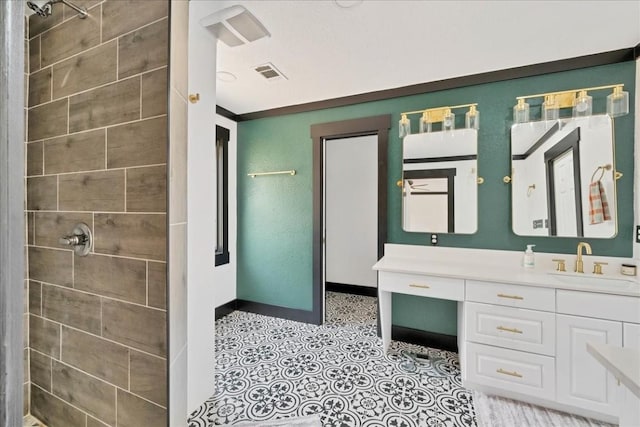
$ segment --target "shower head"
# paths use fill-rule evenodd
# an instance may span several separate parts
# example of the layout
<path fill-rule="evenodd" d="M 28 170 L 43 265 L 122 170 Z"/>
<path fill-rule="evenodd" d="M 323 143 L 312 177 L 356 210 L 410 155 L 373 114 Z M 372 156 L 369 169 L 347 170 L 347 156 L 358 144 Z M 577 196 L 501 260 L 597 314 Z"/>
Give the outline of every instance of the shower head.
<path fill-rule="evenodd" d="M 81 8 L 66 0 L 49 0 L 44 3 L 40 1 L 27 1 L 27 6 L 31 9 L 37 14 L 42 17 L 49 17 L 52 13 L 52 5 L 56 3 L 62 3 L 70 7 L 75 10 L 79 14 L 79 18 L 82 19 L 86 18 L 88 14 L 85 8 Z M 42 4 L 41 6 L 38 4 Z"/>

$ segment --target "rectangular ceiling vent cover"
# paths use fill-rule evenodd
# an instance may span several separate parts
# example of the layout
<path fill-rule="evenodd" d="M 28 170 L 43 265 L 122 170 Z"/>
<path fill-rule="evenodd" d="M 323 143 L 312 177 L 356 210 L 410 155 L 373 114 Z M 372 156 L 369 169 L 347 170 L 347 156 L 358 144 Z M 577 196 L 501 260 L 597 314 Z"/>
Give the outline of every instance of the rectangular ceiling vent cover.
<path fill-rule="evenodd" d="M 261 65 L 254 67 L 255 71 L 262 75 L 266 79 L 269 81 L 273 81 L 282 80 L 282 79 L 287 80 L 287 77 L 281 72 L 271 63 L 266 63 Z"/>
<path fill-rule="evenodd" d="M 200 20 L 200 24 L 215 36 L 217 40 L 221 41 L 230 47 L 238 46 L 255 41 L 261 38 L 271 36 L 269 32 L 257 18 L 243 6 L 235 5 L 216 12 Z"/>

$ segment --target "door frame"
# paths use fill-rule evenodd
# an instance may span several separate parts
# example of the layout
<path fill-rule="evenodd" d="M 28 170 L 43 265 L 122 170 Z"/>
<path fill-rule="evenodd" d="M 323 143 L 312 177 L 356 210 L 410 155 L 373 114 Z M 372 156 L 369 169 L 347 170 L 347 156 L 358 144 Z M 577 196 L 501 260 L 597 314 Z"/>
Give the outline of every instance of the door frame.
<path fill-rule="evenodd" d="M 313 197 L 312 282 L 312 315 L 313 323 L 320 325 L 324 323 L 324 289 L 323 276 L 324 254 L 323 234 L 324 218 L 323 208 L 324 204 L 324 140 L 373 135 L 377 135 L 378 145 L 378 260 L 382 257 L 387 236 L 387 196 L 388 192 L 387 171 L 388 136 L 391 125 L 391 114 L 377 116 L 315 124 L 311 125 L 310 129 L 312 141 L 312 160 L 313 164 L 312 177 Z"/>

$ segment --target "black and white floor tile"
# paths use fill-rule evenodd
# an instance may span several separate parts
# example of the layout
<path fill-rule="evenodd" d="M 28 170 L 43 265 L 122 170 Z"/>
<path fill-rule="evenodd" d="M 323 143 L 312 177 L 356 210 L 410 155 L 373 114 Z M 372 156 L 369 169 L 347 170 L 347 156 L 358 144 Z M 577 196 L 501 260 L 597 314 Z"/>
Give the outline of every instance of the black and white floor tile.
<path fill-rule="evenodd" d="M 216 322 L 216 363 L 214 395 L 192 414 L 189 420 L 189 427 L 200 427 L 296 417 L 318 414 L 323 426 L 403 427 L 424 426 L 439 427 L 476 426 L 471 392 L 462 387 L 457 354 L 393 341 L 391 351 L 385 355 L 376 332 L 376 298 L 327 292 L 327 322 L 323 327 L 236 311 Z M 411 353 L 430 354 L 432 361 L 420 363 Z"/>

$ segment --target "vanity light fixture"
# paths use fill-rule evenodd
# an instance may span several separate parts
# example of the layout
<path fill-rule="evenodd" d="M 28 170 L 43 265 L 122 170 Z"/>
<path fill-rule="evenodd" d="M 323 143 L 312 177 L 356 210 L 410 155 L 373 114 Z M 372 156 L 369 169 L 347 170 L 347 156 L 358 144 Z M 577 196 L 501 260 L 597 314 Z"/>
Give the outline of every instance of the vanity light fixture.
<path fill-rule="evenodd" d="M 441 130 L 455 130 L 455 113 L 452 111 L 456 109 L 468 108 L 465 118 L 465 124 L 466 128 L 475 129 L 479 129 L 479 112 L 477 109 L 477 103 L 431 108 L 423 110 L 410 111 L 401 113 L 401 118 L 399 122 L 399 136 L 401 139 L 405 136 L 411 134 L 409 114 L 421 114 L 419 125 L 419 133 L 425 133 L 432 132 L 433 128 L 433 123 L 441 123 Z"/>
<path fill-rule="evenodd" d="M 513 108 L 513 119 L 514 123 L 525 123 L 530 121 L 529 110 L 529 105 L 526 100 L 537 98 L 543 98 L 541 120 L 557 120 L 559 117 L 560 109 L 567 108 L 572 108 L 573 117 L 583 117 L 593 115 L 593 97 L 587 93 L 607 89 L 613 89 L 613 93 L 607 96 L 607 109 L 606 113 L 612 118 L 623 116 L 629 113 L 629 96 L 628 92 L 623 91 L 624 84 L 610 85 L 539 94 L 522 96 L 517 97 L 517 103 Z"/>

